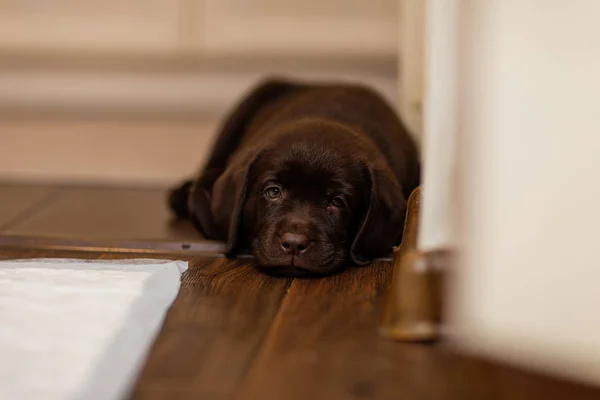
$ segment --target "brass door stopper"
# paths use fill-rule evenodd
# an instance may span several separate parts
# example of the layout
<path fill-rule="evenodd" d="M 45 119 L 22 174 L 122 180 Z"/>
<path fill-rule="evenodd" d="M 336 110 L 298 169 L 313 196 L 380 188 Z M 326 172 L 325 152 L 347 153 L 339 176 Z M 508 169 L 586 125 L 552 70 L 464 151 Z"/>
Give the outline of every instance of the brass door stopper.
<path fill-rule="evenodd" d="M 442 303 L 442 282 L 443 266 L 446 252 L 420 253 L 416 248 L 416 241 L 421 191 L 418 187 L 411 195 L 409 199 L 402 243 L 394 252 L 394 269 L 391 285 L 386 295 L 380 330 L 380 334 L 391 339 L 412 342 L 424 342 L 433 341 L 439 338 L 440 334 Z"/>

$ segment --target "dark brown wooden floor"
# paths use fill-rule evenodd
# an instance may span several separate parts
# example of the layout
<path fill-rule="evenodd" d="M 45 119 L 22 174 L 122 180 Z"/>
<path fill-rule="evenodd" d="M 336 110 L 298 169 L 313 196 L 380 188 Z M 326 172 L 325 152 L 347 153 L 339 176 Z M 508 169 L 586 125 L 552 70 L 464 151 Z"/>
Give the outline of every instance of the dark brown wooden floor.
<path fill-rule="evenodd" d="M 166 192 L 162 190 L 87 188 L 52 188 L 0 185 L 0 233 L 10 235 L 61 236 L 106 238 L 117 239 L 140 239 L 195 240 L 200 238 L 190 224 L 172 220 L 170 213 L 166 206 Z"/>
<path fill-rule="evenodd" d="M 180 292 L 155 343 L 132 396 L 136 399 L 467 399 L 599 399 L 600 392 L 589 388 L 454 354 L 442 346 L 402 344 L 383 339 L 377 333 L 383 294 L 389 284 L 392 270 L 389 262 L 378 262 L 369 267 L 352 269 L 336 276 L 323 279 L 291 279 L 270 277 L 259 272 L 248 262 L 182 255 L 178 258 L 190 261 L 190 269 L 184 274 Z M 0 234 L 84 236 L 161 239 L 194 238 L 195 234 L 185 226 L 170 226 L 168 214 L 164 207 L 164 193 L 157 191 L 31 188 L 0 186 Z M 133 256 L 128 254 L 0 248 L 0 259 L 39 257 L 72 257 L 114 259 Z"/>

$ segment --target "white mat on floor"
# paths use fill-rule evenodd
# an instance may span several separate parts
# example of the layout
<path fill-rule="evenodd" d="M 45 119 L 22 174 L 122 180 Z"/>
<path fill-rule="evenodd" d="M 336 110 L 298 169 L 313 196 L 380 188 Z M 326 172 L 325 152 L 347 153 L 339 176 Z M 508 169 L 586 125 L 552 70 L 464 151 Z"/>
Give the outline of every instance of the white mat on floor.
<path fill-rule="evenodd" d="M 128 394 L 167 312 L 179 289 L 182 274 L 187 268 L 187 263 L 178 261 L 147 260 L 92 261 L 76 260 L 39 259 L 0 262 L 0 399 L 39 400 L 95 399 L 102 400 L 120 399 Z"/>

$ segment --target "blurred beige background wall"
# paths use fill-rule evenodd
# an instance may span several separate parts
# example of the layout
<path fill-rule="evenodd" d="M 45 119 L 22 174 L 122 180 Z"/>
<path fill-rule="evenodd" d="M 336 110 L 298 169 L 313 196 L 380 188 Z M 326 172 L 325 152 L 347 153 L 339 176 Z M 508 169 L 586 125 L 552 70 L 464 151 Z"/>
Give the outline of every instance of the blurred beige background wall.
<path fill-rule="evenodd" d="M 363 82 L 375 87 L 393 104 L 397 102 L 398 0 L 243 0 L 110 0 L 76 0 L 27 1 L 0 0 L 0 179 L 27 181 L 167 185 L 200 167 L 222 114 L 253 84 L 265 75 L 276 74 L 306 79 L 332 79 Z"/>
<path fill-rule="evenodd" d="M 598 258 L 598 228 L 600 224 L 600 156 L 600 125 L 597 96 L 600 91 L 599 1 L 591 0 L 561 1 L 533 0 L 463 0 L 461 4 L 459 124 L 460 212 L 459 227 L 462 256 L 454 275 L 454 327 L 457 341 L 467 349 L 496 358 L 556 374 L 600 384 L 600 262 Z"/>
<path fill-rule="evenodd" d="M 600 385 L 600 269 L 598 265 L 596 231 L 600 223 L 598 176 L 600 171 L 597 107 L 595 98 L 600 91 L 600 49 L 598 45 L 600 4 L 593 0 L 572 1 L 522 0 L 405 0 L 401 1 L 399 31 L 412 33 L 400 36 L 399 109 L 412 126 L 421 145 L 424 164 L 424 189 L 421 207 L 419 245 L 423 251 L 455 247 L 460 257 L 450 272 L 448 334 L 457 348 L 507 363 L 589 383 Z"/>

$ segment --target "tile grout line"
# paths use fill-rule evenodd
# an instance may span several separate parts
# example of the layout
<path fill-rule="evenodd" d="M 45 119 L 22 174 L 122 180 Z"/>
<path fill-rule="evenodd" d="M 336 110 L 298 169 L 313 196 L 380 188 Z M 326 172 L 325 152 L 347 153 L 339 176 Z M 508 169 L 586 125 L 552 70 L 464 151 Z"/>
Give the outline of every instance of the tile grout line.
<path fill-rule="evenodd" d="M 64 190 L 59 188 L 56 188 L 51 190 L 51 191 L 22 212 L 6 222 L 6 223 L 0 226 L 0 235 L 6 233 L 6 231 L 13 228 L 26 221 L 40 212 L 58 201 L 62 197 Z"/>

